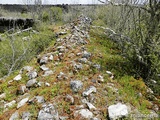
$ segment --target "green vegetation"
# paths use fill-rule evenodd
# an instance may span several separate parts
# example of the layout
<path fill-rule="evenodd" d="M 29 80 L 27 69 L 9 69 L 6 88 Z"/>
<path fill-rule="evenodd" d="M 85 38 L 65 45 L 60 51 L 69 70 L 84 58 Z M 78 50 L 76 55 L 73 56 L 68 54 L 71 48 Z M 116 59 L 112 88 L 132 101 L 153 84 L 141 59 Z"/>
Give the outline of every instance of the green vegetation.
<path fill-rule="evenodd" d="M 24 32 L 20 34 L 15 35 L 10 37 L 9 35 L 4 35 L 5 40 L 1 42 L 0 43 L 0 48 L 1 46 L 0 53 L 0 69 L 0 74 L 1 78 L 2 76 L 11 74 L 14 70 L 16 70 L 20 68 L 30 61 L 36 55 L 43 51 L 46 47 L 50 45 L 55 38 L 55 36 L 46 26 L 43 31 L 37 32 L 36 34 L 31 31 L 27 32 Z"/>
<path fill-rule="evenodd" d="M 48 9 L 47 9 L 42 12 L 42 19 L 44 22 L 48 22 L 52 23 L 57 22 L 62 22 L 62 17 L 63 13 L 62 8 L 58 7 L 52 7 Z"/>
<path fill-rule="evenodd" d="M 126 58 L 131 63 L 133 63 L 128 66 L 135 66 L 131 68 L 132 75 L 136 78 L 140 78 L 139 77 L 143 78 L 143 79 L 147 85 L 151 87 L 158 96 L 159 94 L 159 87 L 160 83 L 159 79 L 160 67 L 160 55 L 159 51 L 160 45 L 159 43 L 160 39 L 160 32 L 159 28 L 160 24 L 159 19 L 160 13 L 158 8 L 159 4 L 158 2 L 153 3 L 156 0 L 153 0 L 149 5 L 143 6 L 145 9 L 140 8 L 142 7 L 136 7 L 129 5 L 126 2 L 126 6 L 121 6 L 111 5 L 96 7 L 96 10 L 92 9 L 88 14 L 93 20 L 93 24 L 97 26 L 108 27 L 112 30 L 116 32 L 118 36 L 114 37 L 114 34 L 110 34 L 107 30 L 104 29 L 103 32 L 104 32 L 117 43 L 118 48 L 121 52 L 120 54 Z M 154 80 L 158 83 L 154 84 L 153 84 L 152 80 Z"/>

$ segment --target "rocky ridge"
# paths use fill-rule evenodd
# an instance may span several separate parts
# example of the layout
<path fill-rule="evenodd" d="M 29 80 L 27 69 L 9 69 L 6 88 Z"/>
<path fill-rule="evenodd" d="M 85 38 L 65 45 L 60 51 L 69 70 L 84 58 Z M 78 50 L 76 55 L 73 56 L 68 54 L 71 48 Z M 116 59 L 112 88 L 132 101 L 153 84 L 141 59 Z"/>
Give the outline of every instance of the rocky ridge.
<path fill-rule="evenodd" d="M 105 77 L 104 73 L 101 73 L 101 65 L 92 61 L 93 54 L 88 51 L 86 46 L 90 43 L 90 39 L 89 32 L 91 23 L 91 19 L 81 14 L 75 21 L 60 28 L 62 30 L 56 34 L 58 37 L 53 47 L 47 49 L 46 52 L 38 56 L 37 59 L 36 67 L 28 66 L 23 67 L 16 76 L 14 76 L 13 80 L 8 81 L 8 86 L 16 85 L 15 83 L 22 83 L 17 86 L 16 94 L 17 97 L 9 102 L 5 101 L 6 96 L 5 92 L 0 95 L 0 100 L 1 108 L 3 108 L 4 116 L 6 116 L 11 120 L 19 119 L 26 120 L 34 119 L 43 120 L 72 120 L 70 119 L 78 120 L 82 120 L 86 119 L 91 120 L 116 119 L 129 116 L 133 112 L 134 114 L 138 114 L 138 111 L 135 113 L 135 108 L 131 105 L 123 102 L 119 99 L 115 100 L 113 105 L 107 105 L 107 99 L 109 96 L 107 91 L 110 90 L 116 95 L 114 96 L 119 96 L 119 91 L 114 83 L 106 83 Z M 110 71 L 106 71 L 106 73 L 109 77 L 107 78 L 112 80 L 114 78 L 114 74 Z M 157 116 L 158 115 L 154 112 L 150 114 L 153 116 Z M 34 106 L 35 109 L 32 111 L 30 106 Z M 15 108 L 10 111 L 11 107 Z M 20 82 L 26 79 L 25 82 Z M 33 92 L 35 93 L 33 96 Z"/>

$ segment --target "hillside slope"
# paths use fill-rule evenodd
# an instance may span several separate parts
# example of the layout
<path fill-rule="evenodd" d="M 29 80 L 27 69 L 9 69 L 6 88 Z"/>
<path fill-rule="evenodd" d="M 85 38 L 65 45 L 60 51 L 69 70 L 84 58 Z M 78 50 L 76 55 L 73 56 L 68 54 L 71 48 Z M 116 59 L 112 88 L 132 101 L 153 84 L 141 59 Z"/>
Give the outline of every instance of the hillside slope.
<path fill-rule="evenodd" d="M 115 119 L 123 117 L 128 117 L 125 119 L 146 119 L 151 118 L 158 119 L 159 101 L 152 93 L 152 92 L 141 79 L 136 80 L 130 75 L 131 71 L 127 60 L 119 55 L 120 51 L 116 47 L 116 45 L 107 38 L 103 33 L 103 31 L 90 28 L 91 24 L 91 19 L 85 16 L 81 15 L 74 21 L 61 27 L 57 27 L 54 29 L 57 33 L 58 37 L 54 45 L 48 48 L 36 58 L 35 57 L 28 66 L 24 66 L 21 70 L 15 73 L 4 80 L 0 80 L 0 120 L 10 119 L 11 120 L 20 119 L 27 120 L 31 119 L 32 120 L 36 119 L 41 120 L 81 120 L 87 119 L 94 120 Z"/>

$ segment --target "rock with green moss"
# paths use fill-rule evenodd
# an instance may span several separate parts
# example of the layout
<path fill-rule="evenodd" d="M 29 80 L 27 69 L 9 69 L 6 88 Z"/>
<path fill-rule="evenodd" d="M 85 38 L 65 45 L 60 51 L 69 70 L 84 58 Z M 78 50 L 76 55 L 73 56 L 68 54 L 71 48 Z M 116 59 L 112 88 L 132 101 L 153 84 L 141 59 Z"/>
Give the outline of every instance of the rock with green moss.
<path fill-rule="evenodd" d="M 82 90 L 83 84 L 80 80 L 79 80 L 75 80 L 70 82 L 70 86 L 73 92 L 78 92 L 81 88 Z"/>

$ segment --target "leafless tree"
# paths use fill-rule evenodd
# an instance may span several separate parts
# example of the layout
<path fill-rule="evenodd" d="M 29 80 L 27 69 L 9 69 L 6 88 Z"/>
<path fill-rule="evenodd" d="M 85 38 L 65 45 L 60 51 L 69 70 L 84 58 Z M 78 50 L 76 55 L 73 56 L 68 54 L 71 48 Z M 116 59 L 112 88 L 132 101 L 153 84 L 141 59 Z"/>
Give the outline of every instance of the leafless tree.
<path fill-rule="evenodd" d="M 109 7 L 109 6 L 112 6 L 111 10 L 112 16 L 112 18 L 108 18 L 108 19 L 112 19 L 117 18 L 115 21 L 113 20 L 110 22 L 114 25 L 109 27 L 113 28 L 116 32 L 117 32 L 121 34 L 125 34 L 132 39 L 125 51 L 126 53 L 130 52 L 132 55 L 131 59 L 134 63 L 135 61 L 135 67 L 137 67 L 137 74 L 138 74 L 146 80 L 148 81 L 151 79 L 156 79 L 156 75 L 160 73 L 160 60 L 159 62 L 160 56 L 159 48 L 160 46 L 160 32 L 159 28 L 160 24 L 160 0 L 143 0 L 143 4 L 141 0 L 108 0 L 102 1 L 104 0 L 97 0 L 105 4 Z M 125 43 L 123 43 L 123 48 L 125 45 Z"/>

